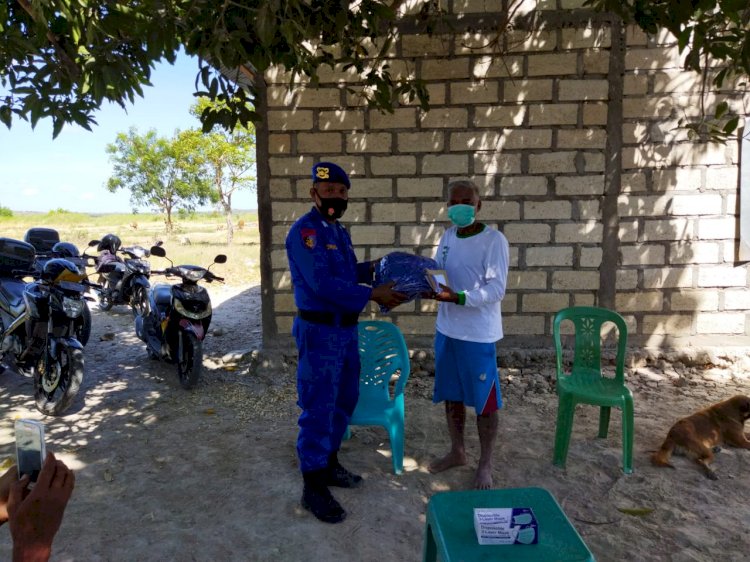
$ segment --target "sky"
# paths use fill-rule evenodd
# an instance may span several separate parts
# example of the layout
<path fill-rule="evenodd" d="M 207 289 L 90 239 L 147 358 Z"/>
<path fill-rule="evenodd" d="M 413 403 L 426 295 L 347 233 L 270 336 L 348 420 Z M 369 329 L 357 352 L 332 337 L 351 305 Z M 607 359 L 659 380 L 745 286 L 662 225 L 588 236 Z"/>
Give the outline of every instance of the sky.
<path fill-rule="evenodd" d="M 114 141 L 117 134 L 135 126 L 142 134 L 153 127 L 162 136 L 171 137 L 175 131 L 199 126 L 198 120 L 189 114 L 189 108 L 194 101 L 195 81 L 198 66 L 196 60 L 184 55 L 179 55 L 174 66 L 166 62 L 158 64 L 152 73 L 152 87 L 144 87 L 144 98 L 136 98 L 135 103 L 127 106 L 127 111 L 117 105 L 107 103 L 93 116 L 99 125 L 92 125 L 92 133 L 76 125 L 66 125 L 56 139 L 52 140 L 52 120 L 40 120 L 34 130 L 26 121 L 14 120 L 10 130 L 0 123 L 0 205 L 16 211 L 47 211 L 59 209 L 75 212 L 101 213 L 130 211 L 129 191 L 121 190 L 112 195 L 105 187 L 112 169 L 105 147 Z M 237 210 L 256 209 L 257 205 L 255 192 L 243 191 L 233 194 L 233 208 Z"/>

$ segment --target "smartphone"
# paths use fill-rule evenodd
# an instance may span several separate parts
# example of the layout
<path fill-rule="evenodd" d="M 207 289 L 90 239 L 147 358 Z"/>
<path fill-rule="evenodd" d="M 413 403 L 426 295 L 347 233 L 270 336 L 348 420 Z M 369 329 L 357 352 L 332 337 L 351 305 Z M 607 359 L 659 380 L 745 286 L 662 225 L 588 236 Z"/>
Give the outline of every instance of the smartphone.
<path fill-rule="evenodd" d="M 29 475 L 31 482 L 36 482 L 46 455 L 44 437 L 44 424 L 38 421 L 21 419 L 15 422 L 17 463 L 19 479 L 25 475 Z"/>

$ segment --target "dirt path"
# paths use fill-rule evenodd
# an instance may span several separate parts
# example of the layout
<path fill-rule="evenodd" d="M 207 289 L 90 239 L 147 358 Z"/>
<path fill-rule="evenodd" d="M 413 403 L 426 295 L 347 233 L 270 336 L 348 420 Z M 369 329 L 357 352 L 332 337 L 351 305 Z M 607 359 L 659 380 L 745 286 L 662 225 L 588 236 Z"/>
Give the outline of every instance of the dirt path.
<path fill-rule="evenodd" d="M 430 403 L 431 378 L 414 375 L 408 386 L 405 474 L 397 477 L 390 472 L 390 448 L 383 430 L 358 426 L 341 454 L 346 465 L 366 476 L 363 490 L 334 490 L 350 515 L 342 525 L 323 525 L 298 506 L 301 487 L 295 452 L 296 415 L 293 368 L 256 369 L 248 362 L 235 363 L 231 351 L 257 349 L 260 340 L 259 287 L 244 291 L 211 288 L 215 309 L 214 330 L 204 345 L 206 372 L 198 388 L 189 393 L 179 387 L 173 366 L 148 360 L 143 345 L 134 335 L 130 313 L 124 308 L 95 313 L 92 339 L 86 350 L 85 384 L 70 413 L 59 419 L 46 418 L 49 447 L 77 471 L 77 488 L 54 547 L 54 561 L 279 560 L 408 561 L 420 559 L 425 508 L 433 492 L 468 488 L 472 479 L 471 466 L 431 476 L 426 470 L 429 461 L 447 447 L 442 407 Z M 714 463 L 721 480 L 709 482 L 684 459 L 676 458 L 677 471 L 650 467 L 648 457 L 673 421 L 703 406 L 740 392 L 750 395 L 750 381 L 741 373 L 692 374 L 676 381 L 664 366 L 657 372 L 643 370 L 629 374 L 636 405 L 635 474 L 624 476 L 620 470 L 620 419 L 613 413 L 609 439 L 595 440 L 598 416 L 594 408 L 581 408 L 577 415 L 566 471 L 551 466 L 557 398 L 534 382 L 528 373 L 503 375 L 505 407 L 501 413 L 501 432 L 493 476 L 498 487 L 542 486 L 552 491 L 598 560 L 745 560 L 750 547 L 747 529 L 750 524 L 750 452 L 725 448 Z M 42 418 L 33 407 L 30 381 L 8 371 L 0 376 L 0 457 L 13 456 L 12 422 L 17 417 Z M 468 424 L 468 446 L 472 466 L 478 457 L 478 445 L 472 422 Z M 10 558 L 9 534 L 6 528 L 0 530 L 0 559 Z M 650 508 L 649 514 L 632 517 L 619 509 Z"/>

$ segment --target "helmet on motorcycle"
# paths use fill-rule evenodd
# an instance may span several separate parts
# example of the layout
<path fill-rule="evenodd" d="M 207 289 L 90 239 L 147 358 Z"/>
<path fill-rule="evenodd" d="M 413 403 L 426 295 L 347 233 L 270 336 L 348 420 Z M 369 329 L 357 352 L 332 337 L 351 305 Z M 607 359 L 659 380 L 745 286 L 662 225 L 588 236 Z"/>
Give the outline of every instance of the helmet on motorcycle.
<path fill-rule="evenodd" d="M 121 246 L 121 241 L 119 237 L 113 234 L 106 234 L 102 239 L 97 247 L 97 251 L 107 250 L 112 254 L 116 253 Z"/>
<path fill-rule="evenodd" d="M 76 257 L 80 257 L 80 253 L 77 247 L 73 244 L 69 242 L 58 242 L 52 247 L 52 251 L 56 254 L 61 257 L 67 258 Z"/>
<path fill-rule="evenodd" d="M 42 280 L 50 282 L 68 281 L 75 282 L 79 282 L 85 278 L 85 275 L 81 273 L 76 265 L 67 259 L 59 258 L 53 258 L 44 265 L 41 276 Z"/>

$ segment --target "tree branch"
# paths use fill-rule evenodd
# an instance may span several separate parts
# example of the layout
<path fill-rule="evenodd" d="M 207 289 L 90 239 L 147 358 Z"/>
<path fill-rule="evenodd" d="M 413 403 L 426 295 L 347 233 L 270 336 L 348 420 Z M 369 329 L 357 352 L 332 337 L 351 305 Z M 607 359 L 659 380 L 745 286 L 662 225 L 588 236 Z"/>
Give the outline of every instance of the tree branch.
<path fill-rule="evenodd" d="M 47 39 L 51 43 L 63 64 L 76 80 L 80 78 L 80 70 L 73 59 L 71 59 L 67 52 L 59 43 L 56 36 L 52 32 L 51 30 L 47 29 L 46 34 Z M 37 19 L 29 0 L 17 0 L 18 4 L 24 9 L 30 17 L 37 25 L 42 25 Z"/>

